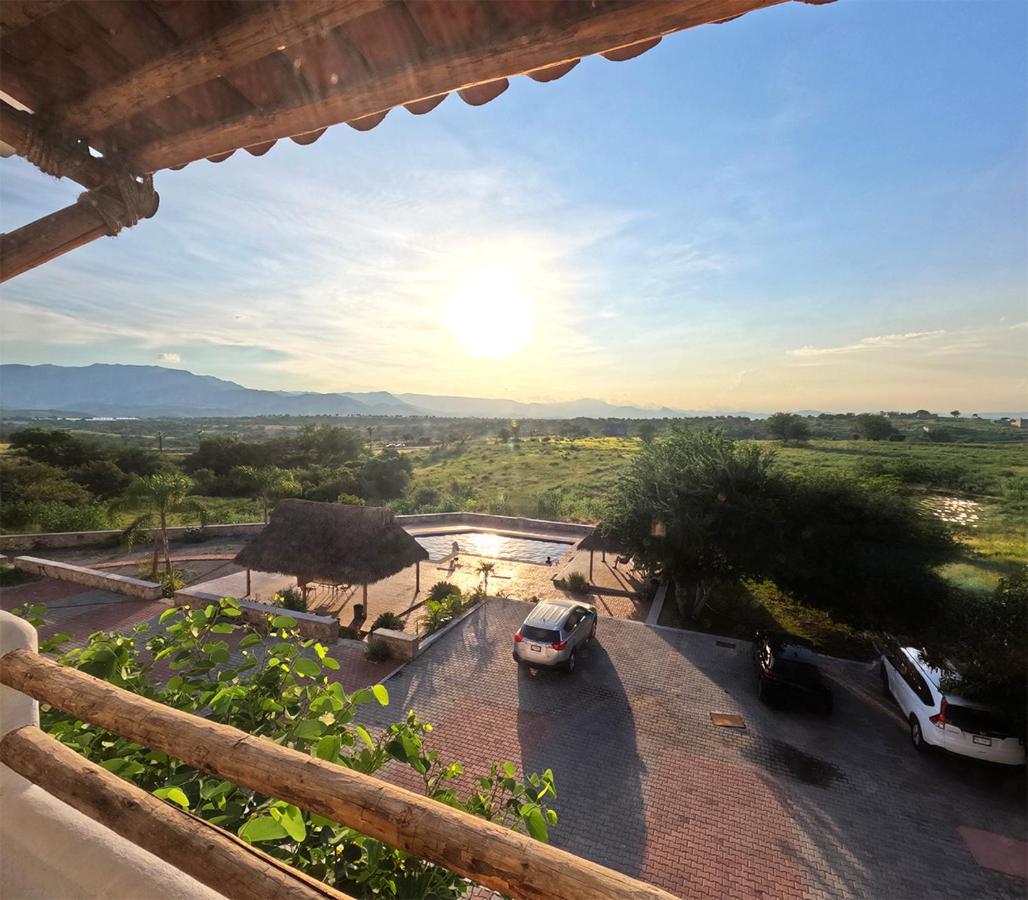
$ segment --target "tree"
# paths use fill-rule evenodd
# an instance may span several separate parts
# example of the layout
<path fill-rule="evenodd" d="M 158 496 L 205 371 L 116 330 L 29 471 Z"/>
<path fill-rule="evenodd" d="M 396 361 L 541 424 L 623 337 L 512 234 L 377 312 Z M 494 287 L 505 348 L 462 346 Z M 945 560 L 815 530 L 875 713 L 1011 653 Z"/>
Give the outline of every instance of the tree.
<path fill-rule="evenodd" d="M 676 423 L 666 437 L 642 447 L 617 486 L 603 524 L 605 529 L 623 543 L 629 554 L 651 572 L 671 575 L 679 588 L 675 595 L 687 615 L 696 616 L 705 607 L 715 586 L 744 577 L 765 575 L 777 548 L 774 504 L 779 493 L 771 470 L 774 454 L 755 445 L 737 443 L 715 430 L 688 431 Z"/>
<path fill-rule="evenodd" d="M 478 566 L 477 571 L 483 578 L 483 591 L 488 594 L 488 583 L 489 577 L 493 572 L 495 568 L 495 564 L 487 561 L 481 561 Z"/>
<path fill-rule="evenodd" d="M 413 466 L 408 456 L 388 450 L 367 460 L 362 468 L 360 478 L 361 494 L 367 498 L 386 499 L 401 497 L 405 492 L 410 482 Z"/>
<path fill-rule="evenodd" d="M 139 477 L 130 486 L 125 499 L 127 503 L 143 504 L 147 510 L 131 522 L 124 532 L 130 548 L 145 531 L 157 528 L 159 532 L 159 540 L 153 540 L 154 547 L 151 570 L 153 577 L 157 578 L 159 563 L 159 551 L 163 549 L 165 564 L 165 572 L 170 574 L 172 570 L 168 534 L 169 516 L 174 512 L 194 511 L 198 513 L 202 522 L 206 521 L 206 512 L 199 502 L 188 497 L 193 484 L 185 474 L 168 472 Z"/>
<path fill-rule="evenodd" d="M 105 454 L 95 443 L 82 440 L 66 431 L 37 428 L 28 428 L 11 434 L 10 442 L 11 449 L 20 451 L 30 460 L 62 468 L 71 468 L 102 458 Z"/>
<path fill-rule="evenodd" d="M 933 620 L 948 590 L 933 568 L 951 559 L 956 549 L 943 524 L 928 513 L 902 489 L 883 479 L 860 480 L 836 473 L 792 474 L 782 481 L 779 514 L 780 543 L 771 572 L 774 581 L 806 605 L 829 611 L 835 618 L 862 627 L 915 628 Z"/>
<path fill-rule="evenodd" d="M 806 441 L 810 436 L 810 429 L 803 417 L 795 414 L 783 412 L 777 412 L 767 418 L 765 425 L 770 436 L 785 443 Z"/>
<path fill-rule="evenodd" d="M 874 441 L 888 440 L 897 433 L 890 421 L 884 415 L 866 414 L 861 414 L 854 419 L 856 430 L 864 439 Z"/>
<path fill-rule="evenodd" d="M 121 494 L 131 481 L 131 476 L 110 460 L 95 460 L 71 470 L 71 477 L 97 497 L 108 499 L 113 498 Z"/>
<path fill-rule="evenodd" d="M 959 410 L 952 410 L 951 412 L 950 410 L 950 415 L 955 418 L 959 417 L 961 414 Z"/>
<path fill-rule="evenodd" d="M 247 484 L 261 505 L 264 524 L 269 522 L 269 507 L 281 497 L 299 494 L 301 489 L 292 472 L 275 467 L 259 467 L 246 466 L 233 469 L 231 475 Z"/>
<path fill-rule="evenodd" d="M 656 434 L 657 430 L 656 425 L 651 422 L 642 422 L 637 429 L 639 435 L 643 443 L 648 444 L 652 442 Z"/>
<path fill-rule="evenodd" d="M 427 797 L 546 842 L 558 816 L 548 805 L 556 795 L 552 773 L 519 773 L 511 762 L 494 762 L 469 793 L 456 790 L 464 766 L 443 759 L 423 743 L 431 728 L 410 712 L 393 724 L 373 732 L 357 722 L 363 707 L 389 704 L 387 688 L 377 685 L 348 694 L 330 674 L 340 666 L 323 645 L 298 639 L 295 618 L 269 615 L 257 626 L 242 624 L 238 601 L 226 599 L 198 608 L 173 608 L 162 614 L 160 630 L 151 633 L 144 624 L 131 635 L 95 632 L 86 647 L 68 652 L 60 662 L 169 707 L 235 727 L 316 758 L 369 775 L 389 766 L 400 766 Z M 142 788 L 261 847 L 275 857 L 351 896 L 456 899 L 467 896 L 473 886 L 464 878 L 296 806 L 249 791 L 47 706 L 41 709 L 41 728 L 76 752 Z"/>
<path fill-rule="evenodd" d="M 992 594 L 964 591 L 954 592 L 942 616 L 940 625 L 928 640 L 926 654 L 942 668 L 955 663 L 961 677 L 960 685 L 954 687 L 959 696 L 998 706 L 1009 715 L 1020 735 L 1024 737 L 1028 704 L 1028 685 L 1024 676 L 1028 667 L 1028 568 L 1021 568 L 1017 573 L 1001 580 Z"/>

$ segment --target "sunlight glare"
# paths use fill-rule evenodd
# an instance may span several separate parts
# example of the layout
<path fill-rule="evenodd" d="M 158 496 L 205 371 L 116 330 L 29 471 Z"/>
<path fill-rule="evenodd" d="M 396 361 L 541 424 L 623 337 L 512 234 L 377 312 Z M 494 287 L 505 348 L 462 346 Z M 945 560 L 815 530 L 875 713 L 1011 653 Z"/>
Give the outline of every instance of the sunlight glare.
<path fill-rule="evenodd" d="M 508 356 L 525 345 L 531 336 L 533 324 L 533 303 L 522 289 L 517 276 L 512 272 L 495 268 L 483 268 L 470 273 L 457 288 L 448 300 L 445 317 L 446 325 L 470 356 L 500 358 Z"/>

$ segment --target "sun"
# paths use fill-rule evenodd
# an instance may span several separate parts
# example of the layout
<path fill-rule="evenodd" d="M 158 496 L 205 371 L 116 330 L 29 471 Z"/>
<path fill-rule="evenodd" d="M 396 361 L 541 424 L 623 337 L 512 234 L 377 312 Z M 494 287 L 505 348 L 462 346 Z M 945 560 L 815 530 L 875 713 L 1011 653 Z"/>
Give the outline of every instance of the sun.
<path fill-rule="evenodd" d="M 449 297 L 445 313 L 446 326 L 469 355 L 483 357 L 502 358 L 510 355 L 525 345 L 531 337 L 534 317 L 533 303 L 523 290 L 516 273 L 498 268 L 483 268 L 470 273 Z"/>

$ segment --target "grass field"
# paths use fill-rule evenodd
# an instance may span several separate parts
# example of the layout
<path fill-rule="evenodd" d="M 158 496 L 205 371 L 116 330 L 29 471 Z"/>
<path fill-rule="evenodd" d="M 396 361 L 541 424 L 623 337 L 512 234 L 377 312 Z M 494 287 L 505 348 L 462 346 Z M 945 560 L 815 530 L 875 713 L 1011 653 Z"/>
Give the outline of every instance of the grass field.
<path fill-rule="evenodd" d="M 971 501 L 977 521 L 950 524 L 965 550 L 963 558 L 944 567 L 943 572 L 951 581 L 967 588 L 990 589 L 1003 574 L 1028 561 L 1025 517 L 1028 512 L 1028 445 L 1011 443 L 961 444 L 896 443 L 857 441 L 813 441 L 802 447 L 784 447 L 772 442 L 759 442 L 775 450 L 778 465 L 792 471 L 825 471 L 897 478 L 918 498 L 931 502 L 952 497 Z M 412 511 L 462 509 L 500 514 L 596 521 L 602 513 L 603 504 L 620 472 L 642 445 L 638 438 L 594 437 L 578 439 L 530 438 L 515 445 L 493 441 L 411 455 L 416 465 L 408 499 L 400 507 Z"/>

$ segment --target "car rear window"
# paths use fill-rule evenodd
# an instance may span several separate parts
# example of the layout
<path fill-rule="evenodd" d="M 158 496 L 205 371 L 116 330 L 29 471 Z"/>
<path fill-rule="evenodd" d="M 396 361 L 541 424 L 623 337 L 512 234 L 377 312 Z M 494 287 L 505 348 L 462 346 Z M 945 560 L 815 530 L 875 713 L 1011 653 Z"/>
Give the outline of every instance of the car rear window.
<path fill-rule="evenodd" d="M 820 672 L 814 665 L 788 660 L 779 659 L 775 663 L 773 669 L 775 675 L 792 682 L 807 685 L 815 685 L 820 683 Z"/>
<path fill-rule="evenodd" d="M 963 731 L 971 733 L 1007 736 L 1011 734 L 1010 725 L 1002 714 L 993 711 L 958 705 L 950 703 L 946 708 L 945 714 L 947 722 L 959 728 Z"/>
<path fill-rule="evenodd" d="M 527 624 L 522 626 L 521 633 L 524 639 L 544 643 L 553 643 L 559 641 L 559 633 L 553 630 Z"/>

